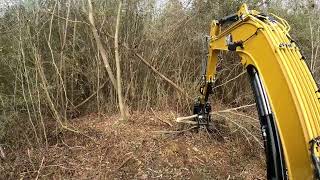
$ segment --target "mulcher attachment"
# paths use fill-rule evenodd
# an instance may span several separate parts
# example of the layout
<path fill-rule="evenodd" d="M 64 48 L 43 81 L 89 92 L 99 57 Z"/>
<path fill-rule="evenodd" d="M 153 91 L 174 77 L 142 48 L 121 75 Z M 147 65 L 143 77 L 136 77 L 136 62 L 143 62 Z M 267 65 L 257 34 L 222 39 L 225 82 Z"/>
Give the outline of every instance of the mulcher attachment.
<path fill-rule="evenodd" d="M 193 110 L 193 114 L 197 114 L 198 116 L 194 119 L 197 123 L 198 128 L 204 128 L 208 130 L 210 129 L 209 126 L 212 126 L 211 121 L 210 113 L 211 111 L 211 105 L 207 102 L 204 104 L 203 104 L 198 100 L 196 100 Z"/>

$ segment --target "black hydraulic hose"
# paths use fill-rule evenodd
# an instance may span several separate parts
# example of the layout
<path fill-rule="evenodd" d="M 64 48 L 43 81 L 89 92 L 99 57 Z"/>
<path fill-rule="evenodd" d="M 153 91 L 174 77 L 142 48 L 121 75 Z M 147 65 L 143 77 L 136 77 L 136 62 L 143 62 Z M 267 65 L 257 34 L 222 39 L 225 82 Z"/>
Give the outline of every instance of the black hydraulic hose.
<path fill-rule="evenodd" d="M 253 92 L 255 96 L 257 108 L 259 115 L 260 122 L 262 134 L 263 137 L 266 156 L 267 170 L 267 178 L 270 179 L 278 179 L 276 180 L 286 179 L 286 172 L 283 153 L 282 148 L 281 141 L 279 137 L 278 131 L 269 101 L 268 97 L 260 78 L 257 70 L 252 66 L 247 67 L 247 69 L 249 76 Z"/>

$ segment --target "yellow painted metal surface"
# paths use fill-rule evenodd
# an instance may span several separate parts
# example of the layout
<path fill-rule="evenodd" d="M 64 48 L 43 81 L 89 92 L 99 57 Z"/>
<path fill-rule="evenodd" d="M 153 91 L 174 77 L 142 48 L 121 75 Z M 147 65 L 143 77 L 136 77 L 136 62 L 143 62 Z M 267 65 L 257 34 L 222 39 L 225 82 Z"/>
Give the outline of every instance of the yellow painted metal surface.
<path fill-rule="evenodd" d="M 246 40 L 243 44 L 243 48 L 239 47 L 236 50 L 242 59 L 241 61 L 244 67 L 253 66 L 257 69 L 260 75 L 267 92 L 276 121 L 282 143 L 288 175 L 289 179 L 295 179 L 300 180 L 309 179 L 313 179 L 313 167 L 309 147 L 309 141 L 320 135 L 320 104 L 318 99 L 317 86 L 304 60 L 301 60 L 302 55 L 295 43 L 291 41 L 289 34 L 290 27 L 286 21 L 278 17 L 274 20 L 259 18 L 259 12 L 248 10 L 247 6 L 243 5 L 237 14 L 242 17 L 230 27 L 222 31 L 217 21 L 212 22 L 211 35 L 211 40 L 209 50 L 209 55 L 206 74 L 207 82 L 212 82 L 215 77 L 217 60 L 217 53 L 222 50 L 227 52 L 226 37 L 231 34 L 234 41 Z"/>

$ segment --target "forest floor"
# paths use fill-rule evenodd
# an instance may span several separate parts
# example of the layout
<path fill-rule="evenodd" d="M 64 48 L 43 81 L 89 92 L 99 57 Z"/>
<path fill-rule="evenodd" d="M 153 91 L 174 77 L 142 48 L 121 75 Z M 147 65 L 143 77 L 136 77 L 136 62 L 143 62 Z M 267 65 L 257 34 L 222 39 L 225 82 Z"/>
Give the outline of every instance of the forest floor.
<path fill-rule="evenodd" d="M 109 116 L 93 114 L 72 120 L 72 125 L 83 133 L 80 134 L 68 131 L 61 133 L 55 137 L 49 137 L 49 146 L 35 149 L 26 148 L 18 151 L 6 151 L 6 159 L 0 159 L 0 179 L 126 179 L 232 179 L 265 179 L 265 165 L 263 148 L 250 138 L 239 128 L 232 130 L 226 122 L 221 121 L 219 135 L 208 134 L 205 130 L 197 131 L 182 131 L 188 127 L 177 124 L 173 121 L 178 115 L 169 111 L 154 111 L 147 113 L 133 112 L 128 120 L 124 122 L 118 120 L 118 116 Z"/>

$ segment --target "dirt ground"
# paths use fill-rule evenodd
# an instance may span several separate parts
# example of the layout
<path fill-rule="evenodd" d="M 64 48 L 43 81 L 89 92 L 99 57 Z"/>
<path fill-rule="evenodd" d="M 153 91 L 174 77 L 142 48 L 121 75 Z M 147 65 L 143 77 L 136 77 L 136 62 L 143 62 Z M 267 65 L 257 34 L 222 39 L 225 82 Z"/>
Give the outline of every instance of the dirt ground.
<path fill-rule="evenodd" d="M 196 180 L 209 179 L 265 179 L 265 166 L 263 149 L 257 143 L 246 136 L 239 128 L 234 130 L 226 123 L 222 123 L 219 134 L 209 134 L 205 131 L 182 131 L 190 127 L 177 124 L 173 121 L 178 115 L 169 111 L 157 111 L 148 113 L 134 112 L 126 122 L 119 121 L 117 116 L 110 116 L 93 114 L 77 119 L 72 120 L 72 125 L 83 133 L 76 133 L 68 131 L 62 132 L 57 136 L 49 136 L 49 146 L 36 149 L 22 149 L 17 152 L 6 148 L 6 159 L 0 159 L 0 179 L 192 179 Z"/>

